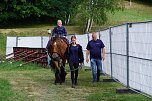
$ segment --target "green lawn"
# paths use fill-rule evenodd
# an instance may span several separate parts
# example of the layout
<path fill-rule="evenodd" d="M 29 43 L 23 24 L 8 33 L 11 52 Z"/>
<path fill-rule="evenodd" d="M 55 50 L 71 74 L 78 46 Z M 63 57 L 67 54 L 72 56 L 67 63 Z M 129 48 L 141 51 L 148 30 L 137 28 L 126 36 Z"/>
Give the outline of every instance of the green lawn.
<path fill-rule="evenodd" d="M 0 57 L 2 53 L 4 55 L 5 54 L 6 44 L 6 35 L 4 34 L 0 34 Z"/>
<path fill-rule="evenodd" d="M 113 14 L 111 13 L 107 13 L 108 20 L 106 24 L 102 26 L 100 26 L 101 29 L 106 28 L 110 26 L 112 26 L 122 24 L 128 22 L 139 22 L 148 21 L 152 21 L 152 5 L 149 5 L 136 2 L 132 2 L 132 6 L 129 6 L 129 2 L 127 1 L 125 1 L 124 4 L 125 5 L 123 10 L 117 11 Z M 95 27 L 94 30 L 99 30 L 98 26 L 97 29 Z"/>
<path fill-rule="evenodd" d="M 117 83 L 112 83 L 100 82 L 93 84 L 91 81 L 91 71 L 86 71 L 82 68 L 79 72 L 78 85 L 75 89 L 71 88 L 70 73 L 69 71 L 66 77 L 66 81 L 64 84 L 60 85 L 55 85 L 53 84 L 54 80 L 54 74 L 50 69 L 46 69 L 41 67 L 37 65 L 31 64 L 25 65 L 22 67 L 16 67 L 22 62 L 17 62 L 19 63 L 7 64 L 6 66 L 6 63 L 0 64 L 0 101 L 151 101 L 151 99 L 149 99 L 141 95 L 137 94 L 116 94 L 116 88 L 120 88 L 124 86 Z M 66 66 L 66 70 L 70 70 L 69 69 L 69 66 Z M 102 75 L 102 80 L 103 78 L 107 78 L 109 77 L 103 76 Z"/>

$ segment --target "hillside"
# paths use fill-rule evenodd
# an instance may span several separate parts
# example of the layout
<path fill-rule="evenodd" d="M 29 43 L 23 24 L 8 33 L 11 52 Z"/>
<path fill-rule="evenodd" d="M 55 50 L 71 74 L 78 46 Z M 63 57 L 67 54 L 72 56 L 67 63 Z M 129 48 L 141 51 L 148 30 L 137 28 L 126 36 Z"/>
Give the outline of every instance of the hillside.
<path fill-rule="evenodd" d="M 107 16 L 108 14 L 108 22 L 103 26 L 100 28 L 106 28 L 110 26 L 116 25 L 128 22 L 136 22 L 151 21 L 152 19 L 152 5 L 144 4 L 143 4 L 139 2 L 132 2 L 131 7 L 130 4 L 128 1 L 125 1 L 124 5 L 124 9 L 119 11 L 115 12 L 115 14 L 108 13 Z"/>

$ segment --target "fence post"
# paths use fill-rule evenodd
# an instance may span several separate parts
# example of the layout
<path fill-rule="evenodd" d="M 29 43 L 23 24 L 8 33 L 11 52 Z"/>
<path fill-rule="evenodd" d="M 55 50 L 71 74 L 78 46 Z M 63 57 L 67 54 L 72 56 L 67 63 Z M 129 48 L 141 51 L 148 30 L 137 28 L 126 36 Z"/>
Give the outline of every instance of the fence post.
<path fill-rule="evenodd" d="M 112 37 L 111 26 L 109 29 L 109 33 L 110 45 L 110 56 L 111 68 L 111 78 L 113 78 L 113 74 L 112 61 Z"/>
<path fill-rule="evenodd" d="M 126 56 L 127 60 L 127 88 L 129 88 L 129 28 L 128 27 L 129 23 L 126 23 L 126 54 L 127 58 Z"/>
<path fill-rule="evenodd" d="M 16 40 L 16 47 L 18 47 L 18 41 L 19 39 L 17 35 Z"/>
<path fill-rule="evenodd" d="M 99 39 L 101 40 L 101 35 L 100 34 L 101 34 L 99 29 Z"/>
<path fill-rule="evenodd" d="M 41 36 L 41 48 L 43 48 L 43 36 Z"/>

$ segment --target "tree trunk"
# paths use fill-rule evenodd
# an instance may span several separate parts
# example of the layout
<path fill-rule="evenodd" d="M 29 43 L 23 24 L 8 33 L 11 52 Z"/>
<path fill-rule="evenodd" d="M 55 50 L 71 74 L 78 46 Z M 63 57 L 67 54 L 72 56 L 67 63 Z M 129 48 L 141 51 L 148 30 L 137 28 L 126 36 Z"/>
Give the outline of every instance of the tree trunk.
<path fill-rule="evenodd" d="M 65 13 L 65 21 L 64 22 L 66 26 L 67 23 L 67 17 Z"/>
<path fill-rule="evenodd" d="M 87 33 L 89 32 L 90 21 L 90 17 L 87 22 L 86 27 L 84 32 Z"/>
<path fill-rule="evenodd" d="M 132 4 L 131 0 L 130 1 L 130 6 L 132 6 Z"/>
<path fill-rule="evenodd" d="M 65 25 L 69 24 L 70 20 L 70 14 L 66 14 L 68 15 L 65 15 Z"/>
<path fill-rule="evenodd" d="M 90 32 L 93 24 L 93 17 L 90 22 L 89 28 L 88 32 Z"/>
<path fill-rule="evenodd" d="M 68 15 L 67 24 L 69 24 L 71 16 L 69 15 L 71 14 Z"/>

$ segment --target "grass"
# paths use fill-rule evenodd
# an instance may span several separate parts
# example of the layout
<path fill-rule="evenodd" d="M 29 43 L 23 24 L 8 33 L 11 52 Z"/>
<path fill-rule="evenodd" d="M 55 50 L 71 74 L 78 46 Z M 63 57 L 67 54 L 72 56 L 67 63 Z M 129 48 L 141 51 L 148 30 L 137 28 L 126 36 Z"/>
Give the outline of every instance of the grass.
<path fill-rule="evenodd" d="M 6 38 L 5 34 L 0 34 L 0 57 L 2 53 L 3 55 L 5 53 L 6 45 Z"/>
<path fill-rule="evenodd" d="M 107 13 L 108 20 L 106 24 L 102 26 L 100 26 L 100 29 L 103 29 L 108 27 L 111 26 L 117 25 L 128 22 L 139 22 L 148 21 L 152 21 L 152 5 L 149 5 L 138 2 L 132 2 L 132 4 L 133 5 L 129 6 L 129 2 L 127 1 L 125 1 L 124 4 L 124 9 L 122 10 L 117 11 L 113 14 L 111 13 Z M 93 26 L 96 27 L 92 29 L 94 30 L 99 30 L 99 27 Z"/>
<path fill-rule="evenodd" d="M 17 36 L 15 35 L 22 36 L 32 36 L 30 35 L 35 36 L 39 35 L 48 36 L 47 31 L 47 29 L 51 29 L 52 30 L 55 26 L 56 25 L 52 26 L 44 24 L 40 24 L 42 25 L 36 25 L 26 26 L 15 28 L 0 29 L 0 33 L 4 33 L 4 34 L 13 36 L 13 35 Z M 78 26 L 65 26 L 67 30 L 68 34 L 72 34 L 75 33 L 80 34 L 81 30 L 82 29 Z"/>
<path fill-rule="evenodd" d="M 11 85 L 7 80 L 1 79 L 0 80 L 0 99 L 3 99 L 3 101 L 5 100 L 6 101 L 11 100 L 11 98 L 12 98 L 14 94 L 11 89 Z"/>
<path fill-rule="evenodd" d="M 138 94 L 117 94 L 115 90 L 116 88 L 120 88 L 124 86 L 114 82 L 112 83 L 100 82 L 93 84 L 91 81 L 91 71 L 84 71 L 84 69 L 79 70 L 78 86 L 75 89 L 71 88 L 70 73 L 69 71 L 67 75 L 65 84 L 59 85 L 55 85 L 53 84 L 54 80 L 54 73 L 49 69 L 45 69 L 40 67 L 40 66 L 32 64 L 25 65 L 24 67 L 17 67 L 19 63 L 13 63 L 15 64 L 11 66 L 9 65 L 5 65 L 5 69 L 4 66 L 2 69 L 2 65 L 6 64 L 7 63 L 1 64 L 0 65 L 0 88 L 2 88 L 0 92 L 0 100 L 5 101 L 151 101 L 151 99 L 150 99 Z M 102 80 L 103 78 L 107 78 L 109 77 L 103 76 L 102 75 Z M 70 69 L 67 65 L 66 70 Z"/>

